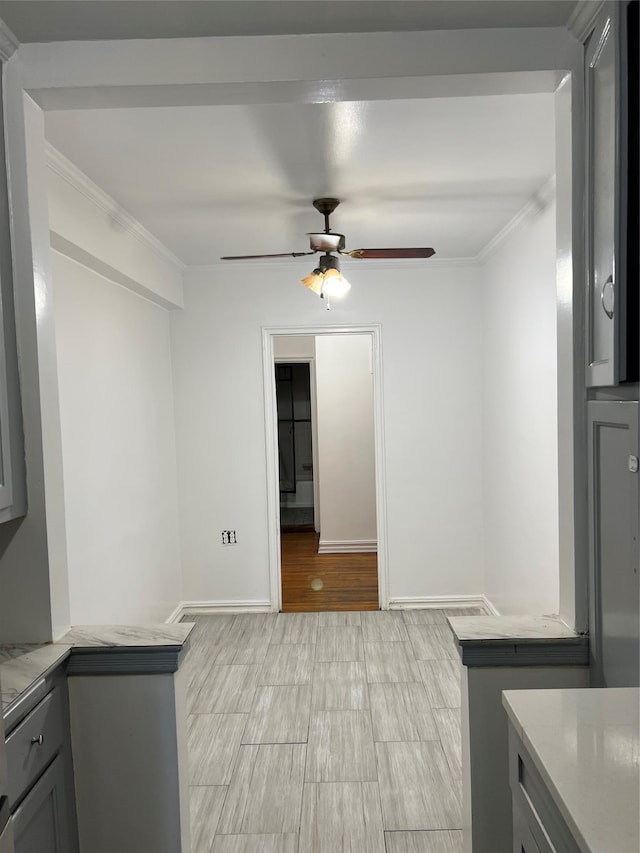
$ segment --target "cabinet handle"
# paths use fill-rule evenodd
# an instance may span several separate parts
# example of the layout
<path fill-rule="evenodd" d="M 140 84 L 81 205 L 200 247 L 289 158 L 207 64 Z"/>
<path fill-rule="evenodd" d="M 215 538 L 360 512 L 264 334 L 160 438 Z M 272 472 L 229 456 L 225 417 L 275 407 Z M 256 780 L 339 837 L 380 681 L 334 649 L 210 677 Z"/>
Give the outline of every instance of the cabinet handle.
<path fill-rule="evenodd" d="M 41 734 L 36 737 L 32 737 L 31 740 L 31 744 L 41 746 L 43 745 L 44 739 L 42 734 Z"/>
<path fill-rule="evenodd" d="M 611 274 L 606 280 L 602 287 L 601 294 L 601 301 L 602 307 L 606 315 L 611 319 L 614 317 L 614 284 L 613 277 Z M 610 307 L 607 307 L 605 300 L 610 303 Z M 610 293 L 610 301 L 607 297 L 607 293 Z M 610 290 L 607 290 L 608 286 Z"/>

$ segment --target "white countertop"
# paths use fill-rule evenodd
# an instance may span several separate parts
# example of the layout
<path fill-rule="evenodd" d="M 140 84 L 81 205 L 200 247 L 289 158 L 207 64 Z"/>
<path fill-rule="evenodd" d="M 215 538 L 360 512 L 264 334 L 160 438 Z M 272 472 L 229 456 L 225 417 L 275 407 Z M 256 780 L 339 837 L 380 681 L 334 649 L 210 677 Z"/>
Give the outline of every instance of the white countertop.
<path fill-rule="evenodd" d="M 583 853 L 637 853 L 640 849 L 640 688 L 608 688 L 604 689 L 569 689 L 504 691 L 503 705 Z"/>

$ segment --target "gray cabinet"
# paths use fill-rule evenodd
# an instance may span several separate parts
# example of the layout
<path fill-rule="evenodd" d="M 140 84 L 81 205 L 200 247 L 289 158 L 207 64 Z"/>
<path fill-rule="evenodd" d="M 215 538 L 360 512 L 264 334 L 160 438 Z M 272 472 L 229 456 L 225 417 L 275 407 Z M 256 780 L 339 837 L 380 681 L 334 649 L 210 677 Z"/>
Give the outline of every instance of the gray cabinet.
<path fill-rule="evenodd" d="M 567 825 L 527 750 L 513 725 L 509 722 L 509 777 L 513 806 L 513 853 L 580 853 L 580 847 Z"/>
<path fill-rule="evenodd" d="M 635 203 L 629 191 L 629 147 L 633 146 L 630 108 L 638 114 L 631 93 L 635 91 L 629 69 L 627 45 L 629 22 L 628 3 L 606 3 L 586 47 L 585 69 L 587 133 L 587 165 L 586 184 L 587 216 L 587 382 L 590 387 L 609 386 L 637 379 L 637 317 L 634 312 L 637 281 L 629 282 L 630 257 L 628 251 L 637 251 L 636 238 L 628 248 L 627 237 Z"/>
<path fill-rule="evenodd" d="M 75 853 L 78 848 L 66 678 L 64 670 L 58 669 L 40 681 L 16 711 L 12 711 L 4 718 L 7 729 L 5 741 L 8 775 L 8 796 L 12 814 L 11 825 L 13 830 L 15 853 Z"/>
<path fill-rule="evenodd" d="M 638 686 L 640 667 L 639 651 L 640 637 L 638 603 L 640 596 L 638 557 L 639 522 L 638 423 L 638 402 L 595 401 L 588 403 L 589 494 L 590 532 L 591 670 L 593 686 L 620 687 Z"/>
<path fill-rule="evenodd" d="M 13 816 L 13 825 L 15 853 L 68 853 L 72 849 L 69 824 L 67 816 L 69 812 L 68 795 L 63 760 L 59 755 L 40 777 Z"/>
<path fill-rule="evenodd" d="M 13 829 L 11 821 L 6 824 L 4 828 L 0 833 L 0 853 L 15 853 L 14 842 Z"/>
<path fill-rule="evenodd" d="M 0 133 L 0 523 L 25 515 L 27 507 L 23 432 L 14 307 L 11 230 L 5 157 L 4 134 Z M 5 124 L 2 98 L 2 87 L 0 86 L 0 132 Z"/>

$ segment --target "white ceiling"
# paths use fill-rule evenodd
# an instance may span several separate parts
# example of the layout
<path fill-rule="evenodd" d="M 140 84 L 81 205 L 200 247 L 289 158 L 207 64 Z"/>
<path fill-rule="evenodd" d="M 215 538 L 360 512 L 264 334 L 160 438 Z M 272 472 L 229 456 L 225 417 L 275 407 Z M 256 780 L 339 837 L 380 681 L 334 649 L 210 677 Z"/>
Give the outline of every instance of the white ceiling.
<path fill-rule="evenodd" d="M 220 0 L 126 0 L 1 0 L 0 16 L 22 42 L 61 41 L 82 39 L 167 38 L 176 37 L 354 32 L 370 32 L 519 27 L 552 27 L 566 24 L 576 4 L 576 0 L 376 0 Z"/>
<path fill-rule="evenodd" d="M 296 105 L 292 104 L 45 112 L 47 139 L 188 265 L 208 265 L 225 255 L 303 251 L 309 247 L 305 232 L 322 229 L 322 219 L 310 204 L 317 196 L 337 196 L 342 203 L 332 218 L 332 229 L 347 234 L 347 248 L 433 246 L 440 258 L 472 258 L 499 232 L 554 172 L 553 94 L 518 95 Z"/>

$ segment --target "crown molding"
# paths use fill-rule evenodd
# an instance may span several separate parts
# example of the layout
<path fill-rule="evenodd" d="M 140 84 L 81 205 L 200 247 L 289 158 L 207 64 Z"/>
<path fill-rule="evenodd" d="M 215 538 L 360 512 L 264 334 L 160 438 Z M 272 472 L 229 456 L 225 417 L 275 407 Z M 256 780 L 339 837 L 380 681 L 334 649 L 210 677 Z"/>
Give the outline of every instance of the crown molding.
<path fill-rule="evenodd" d="M 7 62 L 19 47 L 19 42 L 17 38 L 5 23 L 0 18 L 0 61 Z"/>
<path fill-rule="evenodd" d="M 593 29 L 596 19 L 604 5 L 605 0 L 578 0 L 566 24 L 567 29 L 581 44 L 585 43 Z"/>
<path fill-rule="evenodd" d="M 498 251 L 500 247 L 513 232 L 521 226 L 530 216 L 538 213 L 545 209 L 555 196 L 556 179 L 554 175 L 545 182 L 531 197 L 524 205 L 485 246 L 474 259 L 477 264 L 483 264 Z"/>
<path fill-rule="evenodd" d="M 137 220 L 120 206 L 118 202 L 97 185 L 71 161 L 52 145 L 48 141 L 45 145 L 47 164 L 49 168 L 118 224 L 124 230 L 146 247 L 170 263 L 182 273 L 187 266 Z"/>
<path fill-rule="evenodd" d="M 47 166 L 121 226 L 126 232 L 174 266 L 182 273 L 218 273 L 222 270 L 234 268 L 248 269 L 287 268 L 305 268 L 308 258 L 282 260 L 221 261 L 203 265 L 188 265 L 182 261 L 112 198 L 48 141 L 46 147 Z M 345 269 L 374 269 L 378 270 L 393 269 L 426 270 L 430 268 L 449 268 L 474 267 L 482 264 L 497 251 L 500 246 L 515 229 L 531 215 L 543 209 L 555 195 L 555 176 L 551 176 L 512 218 L 485 246 L 476 256 L 455 258 L 431 257 L 426 265 L 424 260 L 413 259 L 379 260 L 363 260 L 341 257 L 341 266 Z"/>

